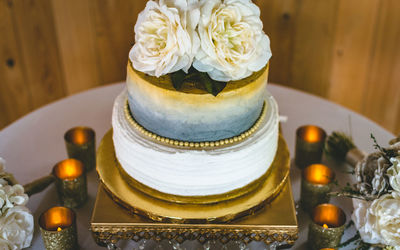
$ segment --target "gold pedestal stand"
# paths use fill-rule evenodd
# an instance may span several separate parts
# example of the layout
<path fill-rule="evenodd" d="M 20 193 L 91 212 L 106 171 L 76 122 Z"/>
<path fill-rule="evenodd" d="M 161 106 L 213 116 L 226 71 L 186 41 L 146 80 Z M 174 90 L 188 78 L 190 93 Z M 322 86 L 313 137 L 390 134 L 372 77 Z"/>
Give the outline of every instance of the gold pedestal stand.
<path fill-rule="evenodd" d="M 152 239 L 158 242 L 165 239 L 170 240 L 176 240 L 179 244 L 186 240 L 198 240 L 201 244 L 211 240 L 218 240 L 224 244 L 230 241 L 240 241 L 246 244 L 253 240 L 260 241 L 270 244 L 275 242 L 293 244 L 297 238 L 298 228 L 290 182 L 288 177 L 290 159 L 284 138 L 280 137 L 277 155 L 266 177 L 257 189 L 242 196 L 210 204 L 182 204 L 172 203 L 152 197 L 133 188 L 125 181 L 117 167 L 118 162 L 115 158 L 110 131 L 103 139 L 98 149 L 97 168 L 101 181 L 91 219 L 91 229 L 94 239 L 100 244 L 114 244 L 121 240 L 129 240 L 139 241 L 143 239 Z"/>

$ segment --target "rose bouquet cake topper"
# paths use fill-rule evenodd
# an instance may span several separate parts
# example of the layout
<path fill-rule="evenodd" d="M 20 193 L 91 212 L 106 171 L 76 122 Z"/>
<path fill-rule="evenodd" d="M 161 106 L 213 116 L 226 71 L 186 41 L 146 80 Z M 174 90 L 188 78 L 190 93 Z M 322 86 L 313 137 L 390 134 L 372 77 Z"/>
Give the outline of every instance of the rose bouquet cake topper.
<path fill-rule="evenodd" d="M 226 82 L 243 79 L 260 70 L 267 64 L 271 56 L 270 43 L 268 36 L 263 32 L 263 27 L 258 6 L 248 0 L 161 0 L 157 1 L 148 1 L 145 8 L 139 15 L 134 29 L 135 33 L 135 43 L 130 52 L 129 57 L 134 69 L 155 77 L 169 74 L 175 88 L 179 89 L 185 81 L 201 81 L 208 92 L 217 95 L 225 86 Z"/>

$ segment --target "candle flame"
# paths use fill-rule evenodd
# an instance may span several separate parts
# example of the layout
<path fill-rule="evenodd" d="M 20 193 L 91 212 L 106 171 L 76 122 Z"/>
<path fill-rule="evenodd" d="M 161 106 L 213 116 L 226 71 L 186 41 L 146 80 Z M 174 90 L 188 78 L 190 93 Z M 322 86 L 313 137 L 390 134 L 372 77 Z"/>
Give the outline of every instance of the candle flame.
<path fill-rule="evenodd" d="M 84 173 L 84 168 L 83 163 L 75 159 L 67 159 L 57 163 L 57 164 L 54 169 L 54 173 L 56 177 L 64 180 L 72 180 L 80 176 Z"/>
<path fill-rule="evenodd" d="M 84 131 L 82 130 L 76 130 L 76 132 L 74 134 L 73 138 L 73 142 L 76 144 L 81 145 L 85 144 L 88 140 L 88 138 Z"/>
<path fill-rule="evenodd" d="M 304 178 L 309 182 L 315 184 L 319 184 L 324 185 L 328 184 L 332 181 L 333 177 L 333 173 L 331 169 L 328 167 L 322 164 L 313 164 L 304 169 L 303 174 Z"/>
<path fill-rule="evenodd" d="M 323 224 L 323 227 L 327 229 L 328 228 L 329 228 L 327 224 Z"/>
<path fill-rule="evenodd" d="M 64 169 L 64 174 L 69 177 L 69 178 L 74 179 L 74 177 L 79 176 L 78 171 L 79 173 L 79 170 L 75 165 L 71 164 L 70 165 L 66 165 L 66 167 Z"/>
<path fill-rule="evenodd" d="M 64 207 L 52 207 L 46 211 L 40 216 L 39 223 L 42 228 L 48 231 L 60 232 L 69 227 L 72 225 L 75 219 L 75 215 L 74 213 L 71 209 Z"/>
<path fill-rule="evenodd" d="M 304 134 L 304 140 L 310 143 L 314 143 L 318 142 L 322 140 L 322 134 L 321 129 L 315 126 L 308 126 L 305 131 Z"/>

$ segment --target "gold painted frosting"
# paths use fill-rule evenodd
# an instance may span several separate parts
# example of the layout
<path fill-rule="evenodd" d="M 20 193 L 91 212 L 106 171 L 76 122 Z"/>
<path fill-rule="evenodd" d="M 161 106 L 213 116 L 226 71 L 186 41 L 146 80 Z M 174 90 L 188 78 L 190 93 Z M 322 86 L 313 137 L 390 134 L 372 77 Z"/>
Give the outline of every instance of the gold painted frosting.
<path fill-rule="evenodd" d="M 250 98 L 261 89 L 264 89 L 267 83 L 269 64 L 261 70 L 244 79 L 228 82 L 225 88 L 215 97 L 204 90 L 198 88 L 193 84 L 183 85 L 182 89 L 178 91 L 173 87 L 170 76 L 166 75 L 160 76 L 159 78 L 145 74 L 134 69 L 130 61 L 128 62 L 127 71 L 128 78 L 127 83 L 128 87 L 133 84 L 140 85 L 142 89 L 152 92 L 156 95 L 156 93 L 161 93 L 164 95 L 163 99 L 170 99 L 175 101 L 184 102 L 195 105 L 213 105 L 217 103 L 223 102 L 224 99 L 231 98 Z"/>
<path fill-rule="evenodd" d="M 242 80 L 229 82 L 223 90 L 216 96 L 212 95 L 201 89 L 195 88 L 196 83 L 185 85 L 181 91 L 174 90 L 169 74 L 158 78 L 136 71 L 128 63 L 127 83 L 129 107 L 136 121 L 147 130 L 160 136 L 182 141 L 202 142 L 223 140 L 237 136 L 251 128 L 261 114 L 265 95 L 268 73 L 268 66 L 249 77 Z"/>

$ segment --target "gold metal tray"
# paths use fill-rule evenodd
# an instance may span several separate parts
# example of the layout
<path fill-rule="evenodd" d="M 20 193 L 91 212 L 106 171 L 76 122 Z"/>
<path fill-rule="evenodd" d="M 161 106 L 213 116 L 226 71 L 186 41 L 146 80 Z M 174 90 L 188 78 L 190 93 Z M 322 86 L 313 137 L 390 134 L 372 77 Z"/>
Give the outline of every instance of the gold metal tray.
<path fill-rule="evenodd" d="M 118 170 L 114 150 L 112 138 L 112 131 L 109 131 L 104 137 L 98 149 L 97 162 L 97 170 L 105 188 L 114 201 L 126 208 L 132 213 L 141 215 L 152 220 L 160 222 L 177 223 L 217 223 L 226 222 L 247 215 L 254 214 L 256 210 L 260 209 L 273 200 L 279 193 L 285 185 L 288 179 L 290 164 L 290 158 L 286 143 L 280 135 L 277 154 L 273 163 L 270 168 L 270 172 L 258 187 L 254 191 L 233 199 L 227 200 L 216 201 L 212 204 L 182 204 L 171 202 L 167 202 L 153 197 L 131 187 L 123 178 Z M 170 201 L 174 201 L 173 196 Z"/>
<path fill-rule="evenodd" d="M 138 215 L 132 214 L 114 202 L 110 196 L 106 192 L 102 183 L 98 186 L 98 191 L 92 214 L 91 223 L 91 229 L 94 239 L 100 244 L 116 243 L 120 240 L 130 240 L 139 241 L 143 239 L 147 240 L 151 239 L 158 242 L 164 240 L 175 240 L 179 243 L 189 240 L 197 240 L 202 244 L 210 240 L 216 240 L 224 244 L 230 241 L 242 242 L 246 244 L 252 241 L 264 241 L 267 245 L 275 242 L 293 244 L 298 236 L 298 227 L 291 188 L 289 179 L 284 186 L 279 196 L 261 210 L 250 216 L 246 216 L 228 223 L 209 224 L 205 223 L 193 224 L 181 224 L 156 222 Z M 201 209 L 197 212 L 201 213 Z"/>

